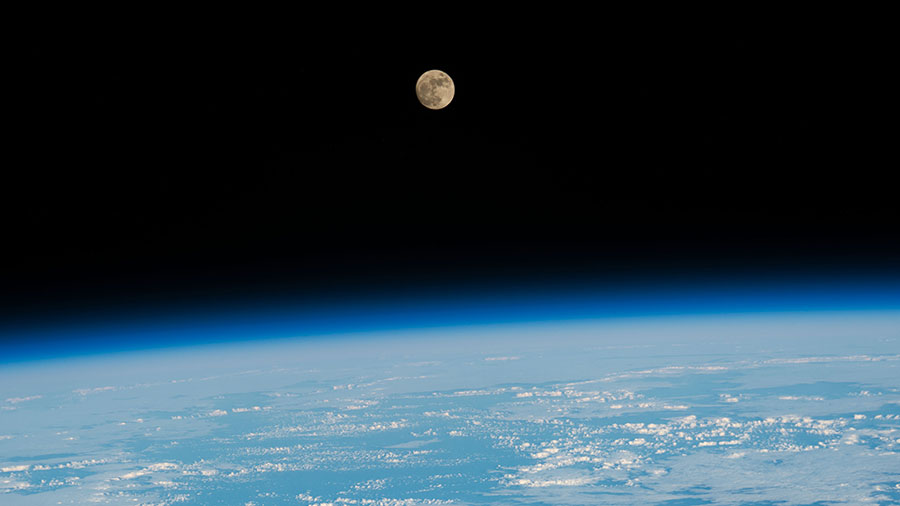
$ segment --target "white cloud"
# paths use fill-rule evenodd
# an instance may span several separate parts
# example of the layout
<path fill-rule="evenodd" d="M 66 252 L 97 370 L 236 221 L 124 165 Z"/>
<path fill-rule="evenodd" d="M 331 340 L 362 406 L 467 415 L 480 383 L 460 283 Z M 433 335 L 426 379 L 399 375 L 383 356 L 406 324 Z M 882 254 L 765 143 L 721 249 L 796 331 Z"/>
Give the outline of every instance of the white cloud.
<path fill-rule="evenodd" d="M 127 480 L 136 478 L 147 475 L 154 472 L 165 471 L 172 471 L 179 468 L 178 464 L 167 462 L 163 462 L 161 463 L 155 463 L 138 470 L 126 473 L 117 478 L 119 480 Z"/>
<path fill-rule="evenodd" d="M 598 477 L 580 477 L 576 478 L 540 479 L 535 480 L 523 478 L 518 480 L 513 484 L 528 487 L 539 487 L 562 486 L 581 486 L 590 484 L 600 480 Z"/>
<path fill-rule="evenodd" d="M 860 439 L 858 434 L 852 433 L 850 434 L 846 434 L 842 439 L 843 444 L 850 445 L 859 443 Z"/>
<path fill-rule="evenodd" d="M 73 390 L 73 392 L 81 395 L 85 395 L 102 392 L 113 391 L 117 390 L 117 387 L 113 386 L 106 386 L 102 387 L 90 388 L 85 388 Z"/>
<path fill-rule="evenodd" d="M 16 404 L 33 400 L 41 399 L 44 396 L 40 395 L 31 395 L 33 396 L 7 398 L 5 402 L 12 404 Z"/>
<path fill-rule="evenodd" d="M 383 422 L 377 422 L 368 426 L 368 430 L 373 431 L 379 431 L 397 429 L 407 427 L 408 425 L 405 420 L 398 420 L 400 421 Z"/>
<path fill-rule="evenodd" d="M 900 359 L 900 355 L 885 355 L 881 356 L 859 355 L 848 355 L 846 356 L 814 356 L 783 359 L 771 359 L 763 361 L 764 364 L 798 364 L 817 363 L 840 362 L 858 362 L 881 361 L 891 361 Z"/>
<path fill-rule="evenodd" d="M 474 396 L 484 396 L 493 394 L 495 392 L 487 390 L 466 390 L 464 391 L 459 391 L 453 392 L 452 396 L 459 396 L 463 397 Z"/>
<path fill-rule="evenodd" d="M 20 481 L 4 480 L 0 480 L 0 492 L 3 492 L 19 490 L 25 490 L 32 487 L 32 485 L 26 482 Z"/>
<path fill-rule="evenodd" d="M 254 411 L 261 411 L 264 409 L 259 406 L 252 406 L 254 407 L 246 408 L 234 408 L 233 407 L 232 412 L 237 413 L 249 412 Z"/>

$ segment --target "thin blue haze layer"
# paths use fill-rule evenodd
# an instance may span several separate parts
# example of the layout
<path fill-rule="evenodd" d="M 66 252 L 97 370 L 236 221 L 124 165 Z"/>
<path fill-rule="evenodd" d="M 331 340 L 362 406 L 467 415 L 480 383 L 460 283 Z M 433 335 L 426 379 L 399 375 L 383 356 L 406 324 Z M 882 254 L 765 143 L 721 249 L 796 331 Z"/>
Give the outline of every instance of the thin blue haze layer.
<path fill-rule="evenodd" d="M 859 280 L 834 276 L 795 280 L 759 279 L 737 279 L 621 284 L 617 286 L 525 286 L 514 288 L 439 292 L 435 290 L 409 295 L 338 297 L 331 295 L 298 299 L 273 297 L 236 302 L 159 306 L 149 310 L 97 310 L 82 318 L 54 321 L 52 314 L 36 325 L 0 327 L 0 341 L 5 349 L 0 363 L 34 359 L 197 344 L 386 330 L 540 321 L 555 321 L 609 317 L 787 311 L 853 310 L 884 310 L 900 308 L 900 281 L 893 277 Z"/>

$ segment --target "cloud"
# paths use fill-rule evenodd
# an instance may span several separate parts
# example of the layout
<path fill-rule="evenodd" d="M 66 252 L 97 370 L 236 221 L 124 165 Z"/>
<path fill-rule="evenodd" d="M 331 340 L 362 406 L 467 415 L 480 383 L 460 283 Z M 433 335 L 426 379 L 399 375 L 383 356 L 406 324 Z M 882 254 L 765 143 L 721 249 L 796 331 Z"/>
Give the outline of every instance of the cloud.
<path fill-rule="evenodd" d="M 105 387 L 86 388 L 76 389 L 72 391 L 80 395 L 85 395 L 102 392 L 110 391 L 114 391 L 118 389 L 117 387 L 113 386 L 103 386 Z"/>
<path fill-rule="evenodd" d="M 161 463 L 156 463 L 139 470 L 127 473 L 117 478 L 119 480 L 127 480 L 136 478 L 147 475 L 154 472 L 165 471 L 173 471 L 179 468 L 178 464 L 167 462 L 163 462 Z"/>
<path fill-rule="evenodd" d="M 900 355 L 882 355 L 878 356 L 862 355 L 847 355 L 845 356 L 814 356 L 793 358 L 781 359 L 771 359 L 763 361 L 764 364 L 796 364 L 817 363 L 840 362 L 850 362 L 889 361 L 900 360 Z"/>
<path fill-rule="evenodd" d="M 539 487 L 537 488 L 556 486 L 579 486 L 588 485 L 599 481 L 599 477 L 579 477 L 575 478 L 540 479 L 535 480 L 524 478 L 519 479 L 511 484 L 527 487 Z"/>
<path fill-rule="evenodd" d="M 16 404 L 33 400 L 41 399 L 43 395 L 35 395 L 31 396 L 6 398 L 6 402 L 12 404 Z"/>
<path fill-rule="evenodd" d="M 439 442 L 439 439 L 431 439 L 427 440 L 416 440 L 404 443 L 395 444 L 395 445 L 387 446 L 384 448 L 397 449 L 408 449 L 419 448 L 426 445 L 434 443 Z"/>

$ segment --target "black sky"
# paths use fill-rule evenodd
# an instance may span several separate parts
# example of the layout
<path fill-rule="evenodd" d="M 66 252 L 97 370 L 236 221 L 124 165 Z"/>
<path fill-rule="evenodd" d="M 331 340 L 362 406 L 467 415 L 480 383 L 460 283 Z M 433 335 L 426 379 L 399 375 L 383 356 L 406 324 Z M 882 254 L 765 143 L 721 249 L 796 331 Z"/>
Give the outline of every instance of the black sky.
<path fill-rule="evenodd" d="M 292 294 L 384 294 L 558 279 L 744 274 L 860 272 L 877 277 L 898 272 L 898 207 L 886 165 L 875 162 L 879 139 L 868 137 L 859 125 L 857 86 L 866 73 L 836 30 L 823 30 L 800 23 L 742 28 L 720 23 L 670 24 L 558 25 L 481 35 L 459 29 L 450 42 L 428 31 L 406 36 L 310 35 L 308 28 L 257 35 L 230 28 L 214 34 L 198 29 L 129 33 L 129 29 L 25 40 L 18 54 L 24 67 L 12 77 L 17 92 L 11 98 L 15 128 L 2 182 L 3 261 L 0 270 L 0 322 L 44 322 L 178 304 L 204 304 Z M 458 87 L 454 102 L 445 110 L 427 111 L 414 97 L 416 77 L 432 67 L 449 72 Z"/>

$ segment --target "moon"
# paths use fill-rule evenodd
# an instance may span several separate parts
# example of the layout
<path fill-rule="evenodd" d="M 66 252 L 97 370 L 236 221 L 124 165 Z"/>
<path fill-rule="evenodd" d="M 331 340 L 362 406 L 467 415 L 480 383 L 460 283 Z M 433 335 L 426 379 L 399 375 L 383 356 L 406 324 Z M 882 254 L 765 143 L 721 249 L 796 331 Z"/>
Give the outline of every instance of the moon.
<path fill-rule="evenodd" d="M 455 86 L 453 80 L 445 72 L 438 70 L 429 70 L 422 74 L 419 78 L 416 84 L 416 93 L 419 100 L 422 104 L 429 109 L 436 110 L 446 107 L 453 99 L 455 92 Z"/>

